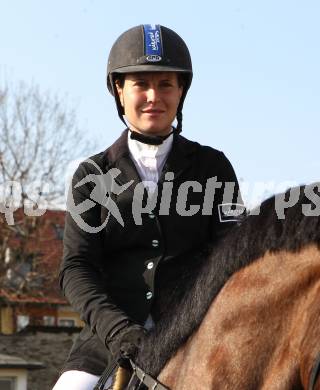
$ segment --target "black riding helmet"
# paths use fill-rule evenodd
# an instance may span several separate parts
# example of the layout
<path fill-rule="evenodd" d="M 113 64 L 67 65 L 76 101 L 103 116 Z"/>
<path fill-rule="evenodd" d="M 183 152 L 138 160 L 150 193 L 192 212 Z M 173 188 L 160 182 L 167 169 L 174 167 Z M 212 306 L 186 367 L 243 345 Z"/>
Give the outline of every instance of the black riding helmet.
<path fill-rule="evenodd" d="M 107 85 L 109 91 L 115 98 L 120 119 L 125 123 L 123 116 L 124 111 L 119 99 L 115 84 L 117 78 L 117 74 L 140 72 L 162 72 L 171 71 L 181 73 L 184 81 L 183 91 L 177 111 L 177 129 L 180 133 L 182 129 L 182 110 L 185 97 L 191 84 L 192 76 L 192 65 L 189 51 L 184 41 L 179 35 L 169 28 L 159 25 L 139 25 L 128 30 L 121 35 L 116 41 L 112 47 L 108 58 L 107 75 Z"/>

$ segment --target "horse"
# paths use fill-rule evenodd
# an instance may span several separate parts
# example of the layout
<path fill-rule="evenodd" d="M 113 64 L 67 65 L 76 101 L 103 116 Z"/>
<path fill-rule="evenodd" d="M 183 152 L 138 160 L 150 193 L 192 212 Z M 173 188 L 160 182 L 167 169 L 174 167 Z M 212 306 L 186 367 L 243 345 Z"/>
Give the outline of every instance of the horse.
<path fill-rule="evenodd" d="M 266 253 L 261 259 L 236 273 L 225 285 L 210 308 L 199 328 L 168 363 L 158 377 L 159 381 L 171 389 L 236 389 L 240 390 L 259 389 L 273 390 L 308 389 L 312 368 L 318 357 L 320 350 L 320 250 L 314 245 L 309 245 L 297 254 L 285 252 L 273 253 Z M 320 389 L 320 377 L 316 388 Z"/>
<path fill-rule="evenodd" d="M 309 186 L 302 186 L 272 197 L 262 203 L 258 212 L 252 212 L 211 250 L 203 262 L 195 278 L 189 278 L 189 288 L 177 305 L 173 292 L 168 305 L 168 311 L 144 340 L 136 363 L 147 373 L 158 379 L 159 383 L 171 390 L 201 389 L 234 390 L 277 390 L 320 389 L 320 217 L 320 182 Z M 294 205 L 288 206 L 293 193 L 299 195 Z M 279 204 L 284 206 L 279 212 Z"/>

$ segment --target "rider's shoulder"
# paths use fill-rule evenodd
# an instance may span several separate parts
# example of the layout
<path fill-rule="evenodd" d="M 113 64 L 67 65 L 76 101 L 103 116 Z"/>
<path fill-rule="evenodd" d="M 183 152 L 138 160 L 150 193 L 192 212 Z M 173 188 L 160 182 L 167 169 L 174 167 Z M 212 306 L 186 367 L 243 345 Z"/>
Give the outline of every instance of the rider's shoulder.
<path fill-rule="evenodd" d="M 76 177 L 77 176 L 83 176 L 83 174 L 100 174 L 105 172 L 105 168 L 107 164 L 105 151 L 98 153 L 91 156 L 81 161 L 78 166 L 75 172 Z"/>
<path fill-rule="evenodd" d="M 220 150 L 208 145 L 204 145 L 200 143 L 186 138 L 180 135 L 179 136 L 179 140 L 182 145 L 186 146 L 191 149 L 205 158 L 211 158 L 224 159 L 225 157 L 224 153 Z"/>

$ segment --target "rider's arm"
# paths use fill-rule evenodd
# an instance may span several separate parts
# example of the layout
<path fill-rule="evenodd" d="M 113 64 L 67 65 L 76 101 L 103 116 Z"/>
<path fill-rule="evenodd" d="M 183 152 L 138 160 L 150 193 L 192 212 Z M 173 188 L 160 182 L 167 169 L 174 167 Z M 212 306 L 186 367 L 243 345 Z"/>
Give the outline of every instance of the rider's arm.
<path fill-rule="evenodd" d="M 66 216 L 64 238 L 64 246 L 63 259 L 60 274 L 60 285 L 66 297 L 74 309 L 79 313 L 82 320 L 89 325 L 93 333 L 97 333 L 100 339 L 104 342 L 114 334 L 127 323 L 132 321 L 112 300 L 106 291 L 106 283 L 101 270 L 101 263 L 103 258 L 102 232 L 90 233 L 83 228 L 83 223 L 91 227 L 99 227 L 101 224 L 101 206 L 97 204 L 79 215 L 77 223 L 71 213 L 67 211 Z M 72 198 L 68 198 L 68 207 L 70 207 L 70 202 L 74 201 L 75 207 L 90 198 L 90 193 L 94 187 L 94 183 L 87 183 L 78 187 L 75 187 L 77 183 L 89 174 L 96 173 L 90 165 L 82 163 L 78 168 L 73 177 L 71 191 L 72 189 Z"/>

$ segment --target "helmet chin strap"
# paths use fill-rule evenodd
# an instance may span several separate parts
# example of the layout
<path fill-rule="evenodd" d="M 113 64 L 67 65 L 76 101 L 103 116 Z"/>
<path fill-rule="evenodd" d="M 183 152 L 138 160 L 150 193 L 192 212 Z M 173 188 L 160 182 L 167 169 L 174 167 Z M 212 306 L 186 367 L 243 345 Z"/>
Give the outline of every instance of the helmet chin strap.
<path fill-rule="evenodd" d="M 175 129 L 175 128 L 168 134 L 164 136 L 154 135 L 147 135 L 134 131 L 129 128 L 130 133 L 130 138 L 146 144 L 153 145 L 158 145 L 162 144 L 164 140 L 168 138 L 170 135 L 174 133 Z"/>

